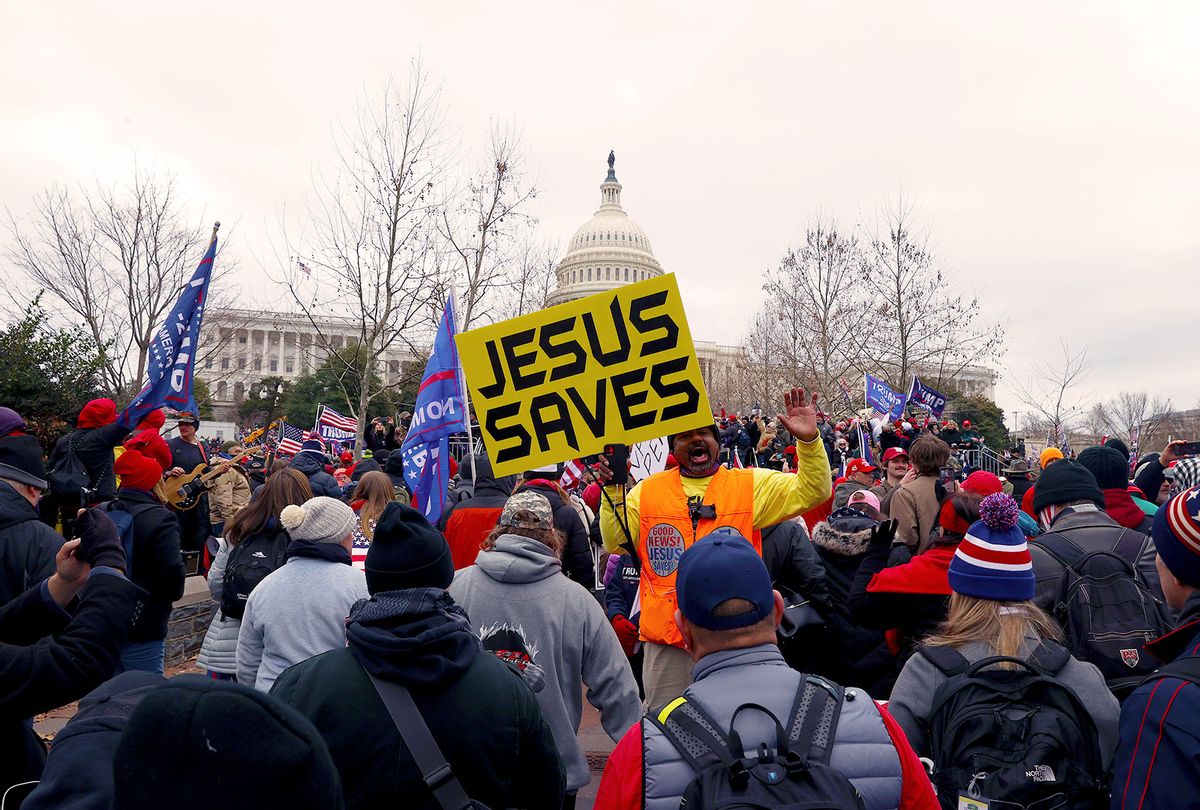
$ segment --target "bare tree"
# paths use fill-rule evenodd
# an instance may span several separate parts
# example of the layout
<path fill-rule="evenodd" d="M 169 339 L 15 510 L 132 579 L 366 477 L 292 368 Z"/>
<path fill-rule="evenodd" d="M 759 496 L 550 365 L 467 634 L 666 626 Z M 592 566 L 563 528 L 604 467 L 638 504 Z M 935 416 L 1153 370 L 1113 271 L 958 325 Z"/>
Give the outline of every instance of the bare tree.
<path fill-rule="evenodd" d="M 533 184 L 526 181 L 518 134 L 510 128 L 496 125 L 491 130 L 483 166 L 466 181 L 465 188 L 448 190 L 440 210 L 439 228 L 448 248 L 451 279 L 458 291 L 459 318 L 463 329 L 468 329 L 478 321 L 489 321 L 499 305 L 494 294 L 498 289 L 514 283 L 524 284 L 520 265 L 524 256 L 522 237 L 533 221 L 526 211 L 538 192 Z"/>
<path fill-rule="evenodd" d="M 501 300 L 498 306 L 501 319 L 513 318 L 540 310 L 544 307 L 547 298 L 557 285 L 556 271 L 558 248 L 554 243 L 537 239 L 527 233 L 516 251 L 516 257 L 510 266 L 508 283 L 501 288 Z"/>
<path fill-rule="evenodd" d="M 203 254 L 208 238 L 206 229 L 185 211 L 172 176 L 157 177 L 136 167 L 129 187 L 71 191 L 54 186 L 35 199 L 33 212 L 24 223 L 8 212 L 9 243 L 3 253 L 33 284 L 50 292 L 87 329 L 100 348 L 104 387 L 114 395 L 128 394 L 141 381 L 153 335 Z"/>
<path fill-rule="evenodd" d="M 333 364 L 344 373 L 334 375 L 358 422 L 358 448 L 362 447 L 368 410 L 373 401 L 404 382 L 378 366 L 390 357 L 417 356 L 443 306 L 437 299 L 443 274 L 438 255 L 439 186 L 445 175 L 444 117 L 439 96 L 419 63 L 415 63 L 404 88 L 389 83 L 374 103 L 364 97 L 354 121 L 344 130 L 337 146 L 339 163 L 334 179 L 318 182 L 318 202 L 308 210 L 305 239 L 290 240 L 283 283 L 314 332 L 314 366 L 342 349 L 345 330 L 350 328 L 366 369 L 350 363 Z"/>
<path fill-rule="evenodd" d="M 857 347 L 869 366 L 884 373 L 894 384 L 906 389 L 912 374 L 919 374 L 937 388 L 948 384 L 968 366 L 996 360 L 1003 353 L 1004 333 L 998 323 L 984 321 L 978 297 L 955 294 L 951 275 L 943 269 L 933 252 L 927 232 L 915 230 L 913 209 L 902 197 L 882 211 L 867 250 L 866 278 L 876 294 L 871 311 L 871 328 L 857 332 Z"/>
<path fill-rule="evenodd" d="M 1027 382 L 1014 381 L 1015 394 L 1031 410 L 1027 415 L 1027 426 L 1034 422 L 1038 428 L 1068 432 L 1084 415 L 1078 404 L 1084 399 L 1077 390 L 1091 370 L 1091 363 L 1087 358 L 1087 347 L 1073 353 L 1067 342 L 1063 341 L 1061 363 L 1040 362 L 1034 365 L 1031 376 Z"/>
<path fill-rule="evenodd" d="M 839 381 L 845 377 L 861 375 L 863 367 L 855 338 L 862 332 L 863 286 L 861 282 L 863 255 L 856 239 L 841 232 L 837 224 L 817 217 L 807 229 L 803 247 L 789 250 L 765 285 L 768 317 L 756 323 L 769 354 L 792 381 L 803 379 L 830 403 L 841 401 Z"/>

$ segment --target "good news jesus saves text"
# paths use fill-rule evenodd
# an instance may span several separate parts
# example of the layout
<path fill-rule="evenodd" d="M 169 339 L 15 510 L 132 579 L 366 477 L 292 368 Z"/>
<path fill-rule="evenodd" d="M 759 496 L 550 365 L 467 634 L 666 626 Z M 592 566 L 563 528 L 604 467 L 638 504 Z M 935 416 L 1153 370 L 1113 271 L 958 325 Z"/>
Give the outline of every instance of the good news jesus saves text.
<path fill-rule="evenodd" d="M 492 378 L 477 389 L 484 398 L 507 397 L 529 390 L 531 396 L 490 409 L 485 418 L 485 429 L 504 446 L 495 453 L 500 462 L 528 456 L 535 436 L 542 452 L 549 450 L 551 436 L 562 434 L 567 444 L 577 450 L 581 445 L 576 426 L 594 436 L 604 435 L 614 419 L 627 431 L 695 413 L 701 393 L 685 373 L 694 357 L 690 346 L 680 348 L 680 328 L 668 314 L 659 310 L 667 301 L 667 291 L 659 290 L 631 299 L 624 311 L 619 297 L 613 296 L 607 310 L 585 312 L 488 340 L 484 345 Z"/>

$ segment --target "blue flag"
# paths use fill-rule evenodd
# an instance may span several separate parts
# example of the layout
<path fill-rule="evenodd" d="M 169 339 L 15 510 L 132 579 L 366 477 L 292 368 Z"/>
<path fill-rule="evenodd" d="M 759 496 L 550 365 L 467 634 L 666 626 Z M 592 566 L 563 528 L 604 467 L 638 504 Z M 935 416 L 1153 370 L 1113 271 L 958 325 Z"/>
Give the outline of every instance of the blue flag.
<path fill-rule="evenodd" d="M 449 461 L 448 436 L 466 431 L 463 390 L 461 384 L 461 366 L 454 339 L 456 330 L 453 302 L 451 298 L 447 303 L 419 389 L 410 426 L 401 449 L 405 479 L 413 495 L 414 506 L 421 510 L 430 523 L 436 523 L 444 510 L 449 480 Z"/>
<path fill-rule="evenodd" d="M 121 414 L 121 423 L 131 428 L 152 411 L 165 406 L 178 411 L 199 415 L 193 389 L 195 360 L 217 243 L 215 227 L 212 238 L 205 254 L 165 321 L 156 331 L 149 346 L 146 368 L 141 389 Z"/>
<path fill-rule="evenodd" d="M 914 374 L 909 401 L 931 412 L 934 417 L 941 417 L 946 405 L 946 397 L 939 392 L 925 385 Z"/>
<path fill-rule="evenodd" d="M 864 431 L 860 421 L 857 428 L 860 448 L 860 457 L 869 464 L 874 465 L 874 461 L 870 443 L 871 435 L 870 431 Z"/>
<path fill-rule="evenodd" d="M 893 422 L 898 422 L 902 419 L 905 403 L 903 395 L 893 390 L 882 380 L 868 373 L 865 376 L 865 397 L 868 404 L 876 410 L 885 415 Z"/>

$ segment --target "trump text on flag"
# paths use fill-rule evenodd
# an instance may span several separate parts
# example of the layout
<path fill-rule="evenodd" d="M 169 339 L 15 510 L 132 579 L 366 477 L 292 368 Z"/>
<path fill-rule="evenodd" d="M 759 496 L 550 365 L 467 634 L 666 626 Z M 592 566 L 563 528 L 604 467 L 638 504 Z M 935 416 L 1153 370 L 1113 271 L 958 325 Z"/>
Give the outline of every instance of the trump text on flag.
<path fill-rule="evenodd" d="M 456 338 L 466 378 L 496 475 L 506 475 L 600 451 L 609 442 L 633 443 L 711 422 L 711 412 L 674 276 L 669 274 L 461 334 Z"/>

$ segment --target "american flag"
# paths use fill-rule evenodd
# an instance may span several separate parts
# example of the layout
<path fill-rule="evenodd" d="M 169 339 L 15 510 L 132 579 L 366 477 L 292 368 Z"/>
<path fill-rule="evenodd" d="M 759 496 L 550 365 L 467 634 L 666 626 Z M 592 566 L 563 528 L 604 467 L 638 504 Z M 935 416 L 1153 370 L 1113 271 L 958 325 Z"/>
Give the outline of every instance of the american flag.
<path fill-rule="evenodd" d="M 355 433 L 357 430 L 357 419 L 345 416 L 331 409 L 326 406 L 322 406 L 319 418 L 318 423 L 330 426 L 345 431 Z"/>
<path fill-rule="evenodd" d="M 586 468 L 583 462 L 578 458 L 567 463 L 559 480 L 559 484 L 563 489 L 568 490 L 574 487 L 581 478 Z"/>
<path fill-rule="evenodd" d="M 293 455 L 299 452 L 303 443 L 312 435 L 298 427 L 281 422 L 279 428 L 280 439 L 277 449 L 278 453 Z"/>
<path fill-rule="evenodd" d="M 303 261 L 297 260 L 298 270 L 306 276 L 311 276 L 311 269 Z"/>

